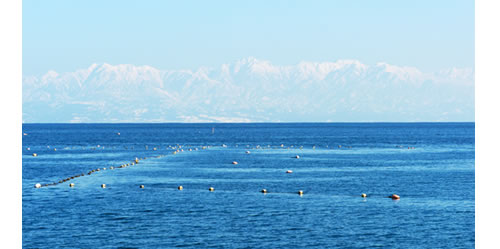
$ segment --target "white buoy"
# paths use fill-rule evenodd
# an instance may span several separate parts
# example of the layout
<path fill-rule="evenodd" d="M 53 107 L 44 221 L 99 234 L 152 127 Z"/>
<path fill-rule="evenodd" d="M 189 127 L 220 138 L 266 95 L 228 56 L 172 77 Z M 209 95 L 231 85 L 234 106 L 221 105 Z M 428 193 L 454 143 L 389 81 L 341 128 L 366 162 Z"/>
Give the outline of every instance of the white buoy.
<path fill-rule="evenodd" d="M 70 183 L 69 186 L 70 187 L 74 187 L 74 183 Z"/>
<path fill-rule="evenodd" d="M 239 163 L 235 161 L 233 161 L 233 162 L 231 163 L 235 165 Z"/>
<path fill-rule="evenodd" d="M 291 170 L 287 170 L 286 173 L 293 173 L 293 171 Z"/>
<path fill-rule="evenodd" d="M 106 184 L 102 184 L 101 187 L 102 188 L 106 188 Z"/>
<path fill-rule="evenodd" d="M 301 157 L 298 155 L 296 155 L 295 158 L 298 159 Z"/>
<path fill-rule="evenodd" d="M 35 153 L 32 154 L 33 157 L 37 157 L 37 154 Z"/>
<path fill-rule="evenodd" d="M 36 183 L 35 186 L 35 188 L 41 188 L 41 184 L 40 183 Z"/>
<path fill-rule="evenodd" d="M 250 154 L 250 151 L 246 151 L 246 154 Z"/>

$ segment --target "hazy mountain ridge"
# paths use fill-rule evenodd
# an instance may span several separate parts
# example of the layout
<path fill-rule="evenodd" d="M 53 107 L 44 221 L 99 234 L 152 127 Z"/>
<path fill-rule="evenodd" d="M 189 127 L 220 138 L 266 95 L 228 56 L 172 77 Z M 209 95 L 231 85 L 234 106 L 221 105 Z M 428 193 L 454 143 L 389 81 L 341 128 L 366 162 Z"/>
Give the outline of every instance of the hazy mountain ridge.
<path fill-rule="evenodd" d="M 316 121 L 451 121 L 474 120 L 474 70 L 451 68 L 432 73 L 425 73 L 413 67 L 402 67 L 382 63 L 367 65 L 355 60 L 339 60 L 335 62 L 304 62 L 290 66 L 277 66 L 269 62 L 250 57 L 216 68 L 202 67 L 197 70 L 161 70 L 148 66 L 93 64 L 87 68 L 65 73 L 50 71 L 41 76 L 23 76 L 23 122 L 181 122 Z"/>

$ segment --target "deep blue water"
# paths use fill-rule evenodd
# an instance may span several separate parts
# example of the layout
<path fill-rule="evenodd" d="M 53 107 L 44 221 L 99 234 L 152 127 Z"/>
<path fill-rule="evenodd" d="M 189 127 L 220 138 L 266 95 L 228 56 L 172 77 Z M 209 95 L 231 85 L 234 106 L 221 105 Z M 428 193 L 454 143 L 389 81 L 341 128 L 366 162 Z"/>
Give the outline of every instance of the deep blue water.
<path fill-rule="evenodd" d="M 23 248 L 165 248 L 176 247 L 201 248 L 475 248 L 475 123 L 294 123 L 290 124 L 23 124 L 22 192 Z M 50 184 L 81 174 L 85 175 L 59 184 L 34 188 L 35 183 Z M 137 158 L 141 159 L 138 164 L 122 168 L 116 168 Z M 399 201 L 386 197 L 394 193 L 402 197 Z M 88 171 L 101 169 L 88 176 Z M 185 187 L 182 191 L 177 190 L 178 185 Z M 267 194 L 259 192 L 265 187 Z M 296 194 L 302 189 L 305 195 Z M 216 191 L 207 191 L 212 186 Z"/>

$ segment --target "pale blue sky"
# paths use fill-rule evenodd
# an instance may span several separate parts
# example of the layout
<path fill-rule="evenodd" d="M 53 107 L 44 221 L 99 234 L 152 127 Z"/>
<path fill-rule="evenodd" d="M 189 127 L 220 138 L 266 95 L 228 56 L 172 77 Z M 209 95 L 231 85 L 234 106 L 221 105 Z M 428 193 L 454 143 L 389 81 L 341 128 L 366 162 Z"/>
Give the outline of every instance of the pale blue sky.
<path fill-rule="evenodd" d="M 89 0 L 81 1 L 53 0 L 49 1 L 23 0 L 23 75 L 39 75 L 51 70 L 66 72 L 87 67 L 93 63 L 149 65 L 161 69 L 195 69 L 200 66 L 216 66 L 250 56 L 269 61 L 279 65 L 289 65 L 304 61 L 334 61 L 338 59 L 356 59 L 368 64 L 382 61 L 401 66 L 414 66 L 424 71 L 434 71 L 451 67 L 474 67 L 474 1 L 451 0 L 447 1 L 241 1 L 133 1 L 118 0 L 95 1 Z"/>

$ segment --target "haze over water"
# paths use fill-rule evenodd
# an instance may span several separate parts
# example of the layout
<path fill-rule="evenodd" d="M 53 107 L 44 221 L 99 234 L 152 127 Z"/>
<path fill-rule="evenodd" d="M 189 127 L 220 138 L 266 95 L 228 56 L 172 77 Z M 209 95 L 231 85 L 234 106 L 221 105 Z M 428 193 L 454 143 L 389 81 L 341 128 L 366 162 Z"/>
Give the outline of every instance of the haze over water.
<path fill-rule="evenodd" d="M 262 124 L 23 124 L 23 164 L 23 248 L 167 248 L 172 247 L 205 248 L 471 248 L 475 246 L 475 184 L 474 179 L 475 123 L 292 123 Z M 85 175 L 50 187 L 34 188 L 35 183 L 49 184 L 81 173 Z M 138 164 L 122 168 L 116 168 L 132 162 L 136 157 L 141 159 Z M 386 198 L 393 193 L 401 196 L 400 201 Z M 89 170 L 101 169 L 88 176 Z M 300 189 L 305 193 L 301 196 L 297 194 Z M 265 187 L 267 194 L 259 192 Z M 176 189 L 182 184 L 183 191 Z"/>

